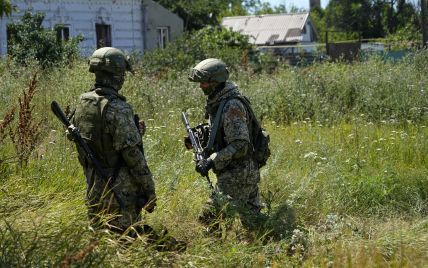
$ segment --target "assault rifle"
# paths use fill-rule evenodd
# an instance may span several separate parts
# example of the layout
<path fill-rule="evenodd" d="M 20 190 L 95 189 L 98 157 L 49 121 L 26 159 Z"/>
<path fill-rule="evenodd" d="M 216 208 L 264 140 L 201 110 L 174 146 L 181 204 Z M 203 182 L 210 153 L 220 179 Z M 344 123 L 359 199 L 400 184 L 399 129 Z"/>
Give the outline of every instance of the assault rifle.
<path fill-rule="evenodd" d="M 195 158 L 195 162 L 197 162 L 203 159 L 204 159 L 204 152 L 198 137 L 195 135 L 190 125 L 185 112 L 182 112 L 182 120 L 187 132 L 194 151 Z M 208 175 L 206 175 L 206 178 L 208 182 L 211 189 L 213 189 L 213 187 Z"/>
<path fill-rule="evenodd" d="M 106 173 L 97 160 L 93 152 L 89 146 L 86 142 L 82 137 L 77 127 L 70 123 L 68 119 L 56 101 L 52 101 L 51 105 L 51 109 L 54 114 L 67 128 L 68 132 L 72 135 L 73 139 L 77 146 L 78 146 L 84 151 L 86 159 L 92 164 L 95 169 L 95 172 L 105 181 L 115 197 L 121 208 L 125 207 L 124 206 L 115 189 L 113 184 L 115 179 L 114 176 L 110 176 Z"/>

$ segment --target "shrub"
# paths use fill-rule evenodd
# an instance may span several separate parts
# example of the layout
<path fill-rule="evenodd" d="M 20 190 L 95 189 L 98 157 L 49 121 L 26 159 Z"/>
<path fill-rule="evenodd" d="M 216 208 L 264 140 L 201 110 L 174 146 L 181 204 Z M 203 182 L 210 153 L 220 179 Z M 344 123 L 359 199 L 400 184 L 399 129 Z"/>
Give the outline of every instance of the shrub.
<path fill-rule="evenodd" d="M 144 56 L 140 67 L 147 73 L 152 74 L 161 74 L 170 69 L 179 71 L 186 70 L 191 66 L 198 62 L 207 58 L 220 58 L 229 66 L 233 69 L 237 69 L 242 67 L 245 69 L 250 68 L 254 70 L 261 70 L 261 66 L 271 59 L 266 59 L 266 55 L 261 56 L 249 42 L 248 37 L 232 31 L 219 27 L 213 27 L 209 26 L 197 31 L 191 33 L 187 33 L 172 42 L 164 49 L 157 49 L 147 52 Z"/>
<path fill-rule="evenodd" d="M 42 23 L 44 19 L 45 15 L 39 12 L 33 15 L 30 11 L 26 11 L 22 17 L 21 22 L 9 25 L 8 30 L 10 33 L 10 46 L 8 47 L 9 53 L 13 60 L 15 62 L 21 65 L 28 65 L 28 63 L 34 60 L 44 68 L 62 64 L 74 59 L 79 55 L 78 45 L 83 39 L 80 35 L 65 42 L 57 38 L 57 30 L 60 30 L 64 26 L 58 25 L 52 30 L 47 30 L 42 27 Z"/>

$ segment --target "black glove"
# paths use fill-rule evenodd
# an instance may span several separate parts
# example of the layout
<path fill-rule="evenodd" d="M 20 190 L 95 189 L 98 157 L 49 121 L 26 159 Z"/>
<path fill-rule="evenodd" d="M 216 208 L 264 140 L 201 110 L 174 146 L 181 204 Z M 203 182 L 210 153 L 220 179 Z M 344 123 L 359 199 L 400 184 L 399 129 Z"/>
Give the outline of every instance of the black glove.
<path fill-rule="evenodd" d="M 186 148 L 187 149 L 189 150 L 193 148 L 191 141 L 189 136 L 185 136 L 183 139 L 184 144 Z"/>
<path fill-rule="evenodd" d="M 195 170 L 203 176 L 207 176 L 208 175 L 208 171 L 214 166 L 213 160 L 210 158 L 206 158 L 208 159 L 204 159 L 200 160 L 197 162 Z"/>

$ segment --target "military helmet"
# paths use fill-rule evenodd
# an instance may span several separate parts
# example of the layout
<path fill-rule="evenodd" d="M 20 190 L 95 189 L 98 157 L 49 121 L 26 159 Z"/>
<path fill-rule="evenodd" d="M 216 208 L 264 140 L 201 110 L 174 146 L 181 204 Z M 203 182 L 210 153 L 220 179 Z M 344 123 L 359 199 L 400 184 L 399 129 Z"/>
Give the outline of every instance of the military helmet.
<path fill-rule="evenodd" d="M 102 47 L 104 48 L 97 49 L 92 55 L 89 60 L 89 71 L 93 73 L 100 71 L 105 71 L 117 75 L 123 74 L 126 71 L 132 71 L 131 66 L 127 58 L 124 53 L 120 50 L 116 48 L 110 47 Z"/>
<path fill-rule="evenodd" d="M 189 80 L 193 82 L 226 82 L 229 77 L 229 71 L 225 63 L 218 59 L 213 58 L 209 58 L 202 61 L 194 67 L 188 77 Z"/>

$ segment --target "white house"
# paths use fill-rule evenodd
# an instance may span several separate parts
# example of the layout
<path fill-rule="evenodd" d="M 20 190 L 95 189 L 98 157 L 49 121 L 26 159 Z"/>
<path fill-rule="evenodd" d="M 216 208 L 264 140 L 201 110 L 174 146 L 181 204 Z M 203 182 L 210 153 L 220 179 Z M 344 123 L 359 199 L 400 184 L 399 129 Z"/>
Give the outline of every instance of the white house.
<path fill-rule="evenodd" d="M 317 40 L 317 33 L 310 17 L 309 12 L 290 14 L 278 14 L 256 15 L 246 16 L 224 17 L 221 23 L 223 27 L 239 32 L 250 37 L 250 42 L 258 46 L 293 46 L 297 45 L 313 49 Z"/>
<path fill-rule="evenodd" d="M 11 0 L 12 4 L 19 8 L 11 16 L 0 19 L 0 55 L 7 54 L 7 25 L 12 22 L 18 22 L 26 10 L 30 9 L 34 12 L 41 12 L 45 13 L 44 27 L 53 29 L 57 24 L 64 24 L 64 29 L 59 34 L 64 40 L 82 33 L 84 39 L 80 46 L 82 55 L 89 55 L 97 48 L 104 46 L 113 46 L 129 52 L 133 51 L 140 52 L 157 47 L 163 48 L 167 43 L 183 33 L 183 20 L 157 3 L 151 0 Z"/>

